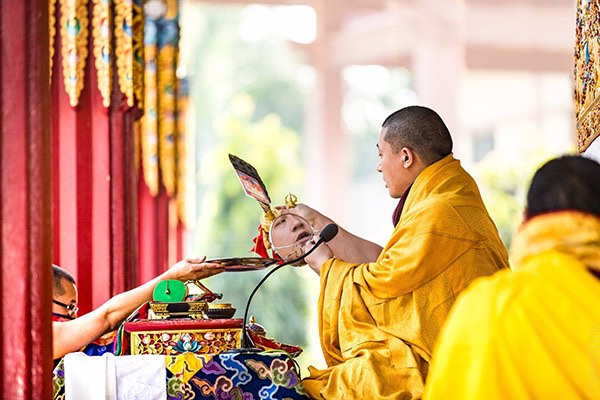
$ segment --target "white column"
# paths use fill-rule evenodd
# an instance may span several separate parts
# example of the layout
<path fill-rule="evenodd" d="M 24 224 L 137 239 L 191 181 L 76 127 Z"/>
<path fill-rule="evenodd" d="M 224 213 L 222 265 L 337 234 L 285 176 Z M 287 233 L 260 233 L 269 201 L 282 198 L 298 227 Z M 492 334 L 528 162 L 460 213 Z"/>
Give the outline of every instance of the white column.
<path fill-rule="evenodd" d="M 471 152 L 469 148 L 466 133 L 461 131 L 460 120 L 460 96 L 461 78 L 465 69 L 464 4 L 459 0 L 448 1 L 426 0 L 419 0 L 417 9 L 420 22 L 417 25 L 419 30 L 410 40 L 417 41 L 413 45 L 411 67 L 416 92 L 421 105 L 431 108 L 438 112 L 447 125 L 452 135 L 454 142 L 454 152 L 457 157 L 463 159 L 471 159 Z"/>
<path fill-rule="evenodd" d="M 316 73 L 314 91 L 310 107 L 308 127 L 305 136 L 305 164 L 307 168 L 307 200 L 300 199 L 342 224 L 346 217 L 351 175 L 351 166 L 349 160 L 350 145 L 347 135 L 343 128 L 341 111 L 343 102 L 343 94 L 341 68 L 333 65 L 330 55 L 330 35 L 341 27 L 341 11 L 344 7 L 342 0 L 322 0 L 315 4 L 317 19 L 317 39 L 313 46 L 313 65 Z"/>

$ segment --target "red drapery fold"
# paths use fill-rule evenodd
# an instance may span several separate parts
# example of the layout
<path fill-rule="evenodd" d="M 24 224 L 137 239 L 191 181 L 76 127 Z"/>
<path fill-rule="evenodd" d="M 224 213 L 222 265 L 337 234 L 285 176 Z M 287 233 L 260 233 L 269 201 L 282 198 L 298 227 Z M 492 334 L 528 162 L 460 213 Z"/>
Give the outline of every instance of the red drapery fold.
<path fill-rule="evenodd" d="M 50 109 L 48 50 L 48 2 L 37 0 L 25 2 L 1 1 L 0 6 L 0 57 L 3 61 L 0 70 L 0 130 L 0 194 L 2 206 L 0 212 L 1 233 L 0 281 L 1 289 L 0 303 L 1 317 L 0 354 L 2 391 L 14 399 L 51 398 L 51 346 L 47 346 L 51 333 L 51 206 L 50 151 L 49 121 Z"/>

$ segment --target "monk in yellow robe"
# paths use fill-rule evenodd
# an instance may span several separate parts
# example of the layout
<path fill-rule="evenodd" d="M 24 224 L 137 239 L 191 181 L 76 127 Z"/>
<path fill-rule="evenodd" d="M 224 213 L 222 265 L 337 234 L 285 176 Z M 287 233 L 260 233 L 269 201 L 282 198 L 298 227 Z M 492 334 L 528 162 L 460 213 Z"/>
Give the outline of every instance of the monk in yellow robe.
<path fill-rule="evenodd" d="M 304 260 L 320 275 L 319 324 L 321 345 L 328 368 L 323 370 L 312 369 L 303 383 L 310 397 L 320 399 L 409 399 L 421 397 L 434 345 L 441 327 L 457 295 L 475 278 L 491 274 L 507 266 L 507 253 L 486 210 L 475 182 L 452 155 L 452 139 L 443 121 L 434 111 L 424 107 L 407 107 L 391 115 L 384 123 L 377 146 L 380 160 L 377 169 L 381 173 L 391 196 L 400 200 L 395 216 L 395 230 L 383 249 L 340 228 L 340 233 Z M 300 214 L 319 230 L 332 221 L 304 204 L 286 211 Z"/>
<path fill-rule="evenodd" d="M 528 195 L 527 220 L 515 235 L 511 247 L 511 261 L 515 271 L 505 271 L 477 282 L 460 296 L 436 347 L 425 394 L 425 399 L 600 399 L 600 165 L 589 159 L 573 156 L 553 160 L 544 165 L 534 176 Z"/>

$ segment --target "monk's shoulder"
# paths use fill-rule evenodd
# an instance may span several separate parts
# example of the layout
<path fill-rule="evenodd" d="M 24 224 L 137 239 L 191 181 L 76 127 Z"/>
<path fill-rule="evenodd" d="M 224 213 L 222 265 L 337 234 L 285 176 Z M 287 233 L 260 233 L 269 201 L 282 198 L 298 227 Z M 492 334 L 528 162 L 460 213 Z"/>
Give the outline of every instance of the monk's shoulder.
<path fill-rule="evenodd" d="M 413 218 L 427 217 L 428 218 L 435 215 L 445 215 L 451 213 L 456 213 L 456 210 L 450 202 L 442 196 L 438 195 L 432 195 L 413 204 L 410 208 L 406 210 L 406 216 Z"/>

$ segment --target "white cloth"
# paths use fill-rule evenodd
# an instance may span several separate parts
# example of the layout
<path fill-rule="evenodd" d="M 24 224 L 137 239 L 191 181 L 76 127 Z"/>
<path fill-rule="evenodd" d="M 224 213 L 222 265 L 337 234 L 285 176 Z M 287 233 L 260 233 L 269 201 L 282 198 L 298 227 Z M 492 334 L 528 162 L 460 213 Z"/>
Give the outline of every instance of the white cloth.
<path fill-rule="evenodd" d="M 166 400 L 166 375 L 165 356 L 161 355 L 131 355 L 116 357 L 117 397 L 118 400 Z"/>
<path fill-rule="evenodd" d="M 65 356 L 64 366 L 65 378 L 65 400 L 166 400 L 166 376 L 165 357 L 160 355 L 126 356 L 116 357 L 109 353 L 99 356 L 88 356 L 83 353 L 70 353 Z"/>
<path fill-rule="evenodd" d="M 84 353 L 79 352 L 66 354 L 64 361 L 65 383 L 65 400 L 116 400 L 116 392 L 114 356 L 108 353 L 101 356 L 88 356 Z"/>

